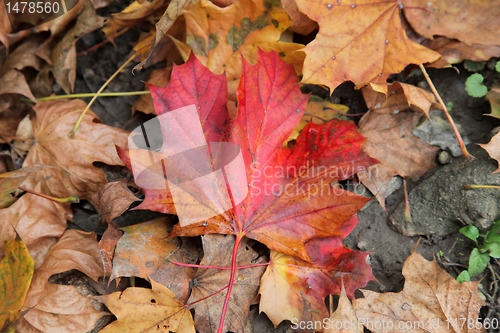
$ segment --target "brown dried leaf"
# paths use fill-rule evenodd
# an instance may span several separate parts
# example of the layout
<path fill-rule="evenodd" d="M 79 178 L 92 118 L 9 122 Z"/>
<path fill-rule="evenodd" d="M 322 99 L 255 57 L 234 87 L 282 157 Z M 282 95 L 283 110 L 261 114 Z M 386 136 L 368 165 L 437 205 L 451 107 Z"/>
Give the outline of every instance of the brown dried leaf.
<path fill-rule="evenodd" d="M 183 333 L 195 333 L 192 316 L 188 309 L 180 302 L 176 299 L 174 294 L 167 288 L 151 279 L 152 289 L 138 288 L 128 288 L 122 292 L 118 292 L 98 298 L 114 313 L 118 320 L 105 327 L 100 333 L 113 333 L 117 332 L 138 333 L 155 332 L 168 333 L 172 332 Z"/>
<path fill-rule="evenodd" d="M 113 268 L 110 280 L 120 277 L 126 277 L 135 276 L 156 281 L 168 287 L 176 295 L 177 299 L 184 301 L 188 298 L 190 279 L 188 275 L 188 269 L 171 263 L 171 261 L 184 261 L 183 257 L 180 253 L 181 241 L 177 238 L 168 238 L 166 218 L 160 218 L 154 220 L 122 228 L 124 234 L 119 240 L 116 246 L 113 261 Z"/>
<path fill-rule="evenodd" d="M 30 254 L 35 259 L 35 266 L 39 267 L 42 263 L 47 250 L 46 247 L 52 244 L 51 239 L 61 236 L 66 228 L 66 220 L 71 218 L 71 210 L 68 204 L 57 203 L 47 199 L 28 193 L 26 193 L 8 208 L 0 209 L 0 253 L 3 249 L 4 245 L 4 241 L 16 239 L 16 231 L 28 247 Z M 43 183 L 39 183 L 32 188 L 34 191 L 46 194 L 50 194 L 48 189 Z"/>
<path fill-rule="evenodd" d="M 479 144 L 482 148 L 486 150 L 491 158 L 495 159 L 499 164 L 498 168 L 493 172 L 495 173 L 500 172 L 500 133 L 497 133 L 497 134 L 493 136 L 489 143 L 485 144 Z"/>
<path fill-rule="evenodd" d="M 31 148 L 23 165 L 28 166 L 38 163 L 56 167 L 54 169 L 46 170 L 30 176 L 26 181 L 26 185 L 29 189 L 40 180 L 46 182 L 52 194 L 58 197 L 64 197 L 75 195 L 82 199 L 90 199 L 106 182 L 106 178 L 103 172 L 91 163 L 96 162 L 101 162 L 111 165 L 123 165 L 117 155 L 115 145 L 126 145 L 128 132 L 101 124 L 93 112 L 89 110 L 86 114 L 74 138 L 69 138 L 68 134 L 85 107 L 85 103 L 79 99 L 69 101 L 58 101 L 38 102 L 34 109 L 36 116 L 31 121 L 33 126 L 35 143 Z M 79 158 L 74 158 L 76 153 Z"/>
<path fill-rule="evenodd" d="M 434 166 L 434 160 L 438 148 L 430 145 L 413 134 L 413 129 L 421 116 L 419 112 L 404 111 L 394 114 L 380 114 L 369 110 L 360 121 L 360 131 L 366 139 L 363 149 L 366 153 L 380 162 L 383 168 L 379 165 L 372 166 L 358 174 L 360 180 L 370 191 L 376 195 L 382 207 L 385 207 L 385 188 L 388 180 L 394 175 L 416 179 Z"/>
<path fill-rule="evenodd" d="M 375 84 L 371 83 L 361 89 L 367 106 L 367 107 L 374 112 L 378 114 L 393 114 L 411 108 L 415 111 L 423 111 L 428 118 L 430 109 L 441 109 L 434 96 L 432 93 L 418 87 L 412 85 L 399 82 L 395 82 L 391 84 Z"/>
<path fill-rule="evenodd" d="M 18 328 L 18 332 L 87 332 L 93 329 L 95 323 L 104 313 L 96 310 L 92 304 L 89 297 L 84 296 L 78 292 L 74 286 L 52 284 L 48 280 L 51 275 L 74 269 L 81 271 L 96 281 L 103 273 L 98 246 L 95 234 L 74 230 L 67 230 L 51 249 L 41 267 L 36 270 L 23 307 L 29 310 L 21 321 Z"/>
<path fill-rule="evenodd" d="M 230 277 L 230 270 L 210 269 L 203 269 L 199 268 L 193 276 L 193 284 L 191 294 L 188 303 L 198 302 L 191 306 L 195 311 L 195 327 L 201 332 L 217 332 L 224 302 Z M 230 298 L 224 323 L 223 332 L 231 331 L 237 333 L 243 333 L 249 313 L 250 307 L 256 300 L 259 284 L 259 280 L 265 270 L 264 266 L 237 270 L 235 281 Z M 206 235 L 202 236 L 204 255 L 200 265 L 208 265 L 226 267 L 231 267 L 232 248 L 234 247 L 234 235 Z M 237 257 L 237 265 L 240 266 L 265 262 L 263 257 L 258 258 L 258 254 L 248 245 L 248 239 L 244 238 L 239 247 Z"/>
<path fill-rule="evenodd" d="M 437 1 L 417 0 L 409 0 L 404 2 L 404 13 L 408 21 L 414 30 L 421 35 L 430 39 L 437 35 L 443 36 L 453 39 L 457 39 L 469 45 L 477 44 L 492 45 L 499 45 L 498 31 L 500 30 L 500 20 L 497 19 L 500 15 L 500 0 L 482 1 L 458 0 Z"/>
<path fill-rule="evenodd" d="M 425 46 L 441 54 L 441 58 L 430 64 L 426 65 L 426 67 L 430 67 L 441 68 L 450 66 L 450 64 L 456 64 L 462 62 L 463 60 L 482 61 L 486 61 L 493 57 L 500 57 L 500 46 L 496 45 L 488 45 L 478 44 L 468 45 L 457 40 L 449 39 L 445 37 L 439 36 L 434 38 L 436 39 L 426 41 Z"/>
<path fill-rule="evenodd" d="M 103 263 L 104 272 L 104 276 L 110 276 L 112 272 L 112 265 L 116 246 L 119 240 L 123 236 L 123 231 L 119 230 L 117 225 L 111 221 L 108 225 L 99 242 L 99 246 L 101 254 L 101 258 Z"/>
<path fill-rule="evenodd" d="M 0 80 L 0 95 L 7 94 L 7 93 L 20 94 L 30 99 L 34 102 L 36 102 L 36 98 L 32 93 L 29 87 L 23 74 L 15 69 L 9 69 L 1 75 Z"/>
<path fill-rule="evenodd" d="M 362 290 L 365 298 L 353 300 L 353 304 L 358 320 L 372 323 L 385 323 L 385 325 L 372 325 L 368 328 L 375 333 L 382 332 L 408 332 L 408 330 L 398 329 L 399 325 L 404 328 L 409 322 L 415 329 L 419 323 L 425 328 L 416 329 L 411 331 L 422 331 L 436 333 L 446 333 L 450 332 L 463 333 L 483 332 L 483 329 L 469 327 L 461 324 L 463 320 L 476 322 L 480 309 L 484 302 L 480 297 L 477 289 L 479 282 L 473 282 L 459 283 L 441 268 L 436 261 L 429 262 L 417 253 L 412 253 L 405 262 L 403 269 L 403 275 L 405 279 L 404 289 L 398 293 L 378 293 L 366 290 Z M 457 327 L 452 327 L 453 322 L 458 323 Z M 393 326 L 394 330 L 387 330 L 389 326 Z"/>
<path fill-rule="evenodd" d="M 90 201 L 96 209 L 102 222 L 106 225 L 115 218 L 122 215 L 130 206 L 134 202 L 140 200 L 128 189 L 126 180 L 119 180 L 121 181 L 109 182 L 102 187 L 91 197 Z"/>
<path fill-rule="evenodd" d="M 0 209 L 5 208 L 9 206 L 18 199 L 14 197 L 11 194 L 16 191 L 28 176 L 32 172 L 34 172 L 49 168 L 50 167 L 38 164 L 30 167 L 20 169 L 13 171 L 0 174 Z"/>
<path fill-rule="evenodd" d="M 16 135 L 16 130 L 18 126 L 21 121 L 27 114 L 31 106 L 27 105 L 27 103 L 20 102 L 10 98 L 6 98 L 2 101 L 0 101 L 1 106 L 0 107 L 0 143 L 6 143 L 12 141 L 12 137 Z M 13 96 L 11 95 L 2 95 L 0 99 L 7 96 Z M 1 103 L 5 101 L 5 104 Z"/>

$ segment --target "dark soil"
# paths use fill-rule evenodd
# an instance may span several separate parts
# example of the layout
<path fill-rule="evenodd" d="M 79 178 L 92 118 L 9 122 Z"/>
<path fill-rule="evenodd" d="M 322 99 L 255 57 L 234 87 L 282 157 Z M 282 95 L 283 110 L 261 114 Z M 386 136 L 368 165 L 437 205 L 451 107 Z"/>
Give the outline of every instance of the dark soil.
<path fill-rule="evenodd" d="M 439 259 L 445 269 L 454 277 L 466 267 L 473 244 L 456 231 L 466 222 L 458 218 L 450 222 L 455 226 L 453 233 L 438 236 L 439 232 L 430 233 L 419 236 L 407 237 L 398 232 L 389 218 L 403 202 L 403 190 L 400 188 L 386 199 L 387 212 L 383 211 L 377 200 L 371 200 L 358 215 L 360 223 L 345 241 L 345 245 L 353 249 L 371 252 L 369 258 L 373 273 L 377 280 L 369 283 L 367 289 L 382 292 L 398 292 L 403 288 L 404 280 L 401 272 L 403 264 L 414 248 L 429 260 L 438 257 L 437 253 L 442 253 Z M 500 125 L 500 121 L 483 115 L 490 112 L 488 102 L 484 99 L 473 98 L 466 95 L 464 82 L 470 73 L 458 65 L 459 72 L 454 69 L 428 70 L 445 103 L 453 102 L 451 113 L 456 122 L 462 125 L 468 137 L 473 144 L 469 146 L 474 155 L 492 172 L 496 168 L 496 162 L 492 160 L 474 144 L 488 142 L 493 128 Z M 139 35 L 139 30 L 133 30 L 115 39 L 115 45 L 109 44 L 78 58 L 77 79 L 75 92 L 96 92 L 99 88 L 130 55 Z M 131 106 L 137 97 L 99 98 L 91 108 L 105 124 L 130 130 L 152 117 L 139 113 L 131 119 Z M 143 89 L 143 82 L 151 68 L 136 72 L 134 76 L 130 71 L 135 64 L 131 64 L 112 82 L 107 91 L 133 91 Z M 352 84 L 347 83 L 340 86 L 331 97 L 332 101 L 348 105 L 352 114 L 361 115 L 367 110 L 359 91 L 355 91 Z M 75 210 L 74 227 L 102 234 L 104 229 L 91 205 L 85 202 L 74 206 Z M 251 315 L 258 317 L 254 324 L 254 332 L 291 332 L 288 323 L 283 323 L 275 330 L 267 319 L 254 310 Z M 148 212 L 127 213 L 117 221 L 120 225 L 133 224 L 148 220 L 158 214 Z M 87 36 L 78 42 L 78 53 L 104 40 L 102 33 L 96 32 Z M 457 183 L 463 184 L 463 179 L 445 171 L 432 181 L 437 186 L 442 181 L 450 184 Z M 418 188 L 423 181 L 445 167 L 436 161 L 436 167 L 418 181 L 408 183 L 410 193 Z M 119 178 L 127 176 L 127 171 L 120 168 L 107 168 L 107 173 L 110 178 Z M 426 88 L 424 77 L 416 71 L 410 78 L 405 81 Z M 456 207 L 461 201 L 450 198 L 441 203 L 458 212 L 463 207 Z M 452 158 L 451 164 L 455 169 L 465 168 L 467 164 L 462 158 Z M 424 214 L 417 214 L 420 220 L 433 221 L 435 212 L 429 210 Z M 484 309 L 482 316 L 499 317 L 500 313 L 493 311 L 491 306 Z M 490 279 L 487 275 L 483 281 L 483 292 L 492 293 L 488 286 Z M 500 273 L 500 266 L 494 268 Z M 487 67 L 484 72 L 492 72 Z M 419 203 L 410 201 L 411 205 Z M 457 195 L 467 195 L 461 192 Z"/>

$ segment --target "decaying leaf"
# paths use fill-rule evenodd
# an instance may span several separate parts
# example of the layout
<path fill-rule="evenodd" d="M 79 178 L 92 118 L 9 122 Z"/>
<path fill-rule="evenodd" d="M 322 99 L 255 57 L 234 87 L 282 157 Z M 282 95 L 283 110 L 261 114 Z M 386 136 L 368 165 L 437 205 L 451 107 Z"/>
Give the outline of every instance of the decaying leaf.
<path fill-rule="evenodd" d="M 369 84 L 361 89 L 367 106 L 369 109 L 378 114 L 393 114 L 411 108 L 415 111 L 421 111 L 429 118 L 429 111 L 432 110 L 441 109 L 432 93 L 418 87 L 412 85 L 399 82 L 395 82 L 391 84 Z"/>
<path fill-rule="evenodd" d="M 123 180 L 119 181 L 109 182 L 98 190 L 92 197 L 90 201 L 96 209 L 102 222 L 107 224 L 117 217 L 122 215 L 130 206 L 134 201 L 139 201 L 127 187 L 127 182 Z"/>
<path fill-rule="evenodd" d="M 327 325 L 324 325 L 325 331 L 324 333 L 363 333 L 363 327 L 359 323 L 354 310 L 351 303 L 346 294 L 345 289 L 342 285 L 342 288 L 336 311 L 329 316 L 329 321 L 327 321 Z"/>
<path fill-rule="evenodd" d="M 353 305 L 358 321 L 370 324 L 364 325 L 375 333 L 382 332 L 409 332 L 408 327 L 413 331 L 422 331 L 435 333 L 446 332 L 466 333 L 484 332 L 483 326 L 475 325 L 481 306 L 485 303 L 480 297 L 477 289 L 479 282 L 473 282 L 459 283 L 441 268 L 436 261 L 429 262 L 417 253 L 412 253 L 403 266 L 403 275 L 405 279 L 404 289 L 398 293 L 378 293 L 366 290 L 362 290 L 364 298 L 354 300 Z M 468 323 L 472 322 L 474 325 L 461 325 L 464 321 Z M 382 322 L 386 325 L 374 325 Z M 389 324 L 392 330 L 388 330 Z"/>
<path fill-rule="evenodd" d="M 500 21 L 497 19 L 500 15 L 500 1 L 496 0 L 492 0 L 487 2 L 479 2 L 463 0 L 434 1 L 418 0 L 410 0 L 404 2 L 404 12 L 405 16 L 412 27 L 417 33 L 430 39 L 437 35 L 459 40 L 469 45 L 475 44 L 492 45 L 499 45 L 498 31 L 500 30 Z"/>
<path fill-rule="evenodd" d="M 192 277 L 192 290 L 188 303 L 195 303 L 191 306 L 195 311 L 195 326 L 199 332 L 216 333 L 219 325 L 223 305 L 230 277 L 230 270 L 210 269 L 198 268 L 196 272 Z M 232 290 L 224 324 L 223 332 L 231 331 L 237 333 L 243 333 L 249 313 L 250 305 L 256 303 L 257 292 L 259 287 L 259 280 L 264 271 L 265 266 L 237 270 L 235 281 Z M 232 251 L 221 251 L 221 249 L 232 249 L 234 245 L 234 235 L 207 235 L 202 238 L 203 243 L 204 255 L 200 265 L 207 265 L 231 268 Z M 258 258 L 258 254 L 248 245 L 248 239 L 244 239 L 239 247 L 236 265 L 241 266 L 265 262 L 263 257 Z"/>
<path fill-rule="evenodd" d="M 190 278 L 188 274 L 189 269 L 172 264 L 171 261 L 183 262 L 184 259 L 179 250 L 181 246 L 181 239 L 173 238 L 168 238 L 167 226 L 165 217 L 151 221 L 142 223 L 132 226 L 122 228 L 124 234 L 118 241 L 114 254 L 112 274 L 111 273 L 110 280 L 121 277 L 125 277 L 134 276 L 154 280 L 166 286 L 175 294 L 177 299 L 183 301 L 187 300 L 189 293 Z"/>
<path fill-rule="evenodd" d="M 70 101 L 59 101 L 39 102 L 34 109 L 36 116 L 32 120 L 34 145 L 30 149 L 23 166 L 29 166 L 37 163 L 55 167 L 52 169 L 46 170 L 30 175 L 24 185 L 31 189 L 40 180 L 46 183 L 53 195 L 57 197 L 67 197 L 71 195 L 76 195 L 82 199 L 90 199 L 106 182 L 105 174 L 91 163 L 96 162 L 101 162 L 111 165 L 122 165 L 113 144 L 125 145 L 128 133 L 123 130 L 101 124 L 93 112 L 87 112 L 74 138 L 69 138 L 68 134 L 85 107 L 85 103 L 79 99 Z M 78 154 L 79 158 L 74 158 L 74 154 Z"/>
<path fill-rule="evenodd" d="M 439 54 L 412 41 L 408 38 L 401 24 L 399 5 L 397 1 L 364 1 L 346 0 L 338 1 L 324 0 L 313 2 L 306 0 L 296 0 L 299 10 L 319 23 L 320 29 L 316 38 L 303 49 L 306 54 L 303 71 L 303 82 L 329 86 L 331 93 L 340 84 L 345 81 L 353 81 L 358 88 L 368 83 L 385 83 L 387 78 L 390 74 L 400 72 L 409 64 L 418 64 L 432 62 L 440 58 Z"/>
<path fill-rule="evenodd" d="M 28 252 L 26 245 L 20 239 L 7 241 L 4 249 L 3 258 L 0 263 L 0 295 L 3 295 L 0 299 L 0 332 L 14 332 L 14 325 L 20 317 L 20 311 L 24 303 L 26 295 L 32 279 L 34 268 L 34 263 Z"/>
<path fill-rule="evenodd" d="M 418 112 L 402 111 L 395 114 L 381 114 L 370 111 L 360 120 L 360 131 L 367 139 L 362 149 L 372 157 L 378 160 L 382 164 L 373 166 L 358 174 L 360 180 L 377 198 L 382 207 L 385 208 L 385 196 L 388 183 L 393 176 L 397 175 L 416 179 L 434 166 L 434 160 L 438 148 L 430 145 L 413 134 L 413 129 L 422 115 Z"/>
<path fill-rule="evenodd" d="M 157 332 L 168 333 L 172 332 L 181 333 L 195 333 L 193 320 L 190 312 L 184 305 L 176 299 L 174 294 L 166 287 L 158 283 L 151 279 L 152 289 L 138 288 L 128 288 L 124 291 L 98 297 L 110 310 L 119 319 L 99 331 L 103 333 L 126 332 L 134 333 Z"/>
<path fill-rule="evenodd" d="M 371 268 L 366 261 L 367 253 L 350 250 L 342 245 L 342 237 L 335 237 L 318 242 L 316 255 L 328 258 L 324 265 L 314 265 L 293 257 L 272 251 L 270 263 L 262 277 L 259 293 L 261 297 L 259 308 L 261 312 L 265 312 L 276 328 L 283 320 L 298 321 L 321 321 L 329 316 L 323 299 L 328 295 L 341 293 L 342 280 L 347 287 L 347 295 L 352 298 L 356 289 L 366 285 L 369 280 L 373 279 Z M 350 222 L 355 227 L 357 218 Z"/>
<path fill-rule="evenodd" d="M 89 297 L 81 295 L 74 286 L 52 284 L 48 280 L 52 275 L 73 269 L 77 269 L 96 281 L 103 273 L 99 250 L 95 234 L 74 230 L 67 230 L 50 250 L 41 266 L 36 270 L 23 308 L 29 310 L 22 319 L 18 327 L 18 332 L 79 332 L 84 333 L 93 329 L 97 320 L 106 313 L 94 309 Z"/>

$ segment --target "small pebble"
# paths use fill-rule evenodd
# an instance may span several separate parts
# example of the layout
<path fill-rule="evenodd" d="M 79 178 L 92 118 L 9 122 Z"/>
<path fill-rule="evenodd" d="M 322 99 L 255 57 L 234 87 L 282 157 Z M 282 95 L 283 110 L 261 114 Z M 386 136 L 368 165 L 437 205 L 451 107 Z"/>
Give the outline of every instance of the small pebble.
<path fill-rule="evenodd" d="M 441 152 L 438 157 L 438 161 L 443 165 L 449 164 L 451 162 L 451 158 L 450 154 L 446 151 L 441 151 Z"/>

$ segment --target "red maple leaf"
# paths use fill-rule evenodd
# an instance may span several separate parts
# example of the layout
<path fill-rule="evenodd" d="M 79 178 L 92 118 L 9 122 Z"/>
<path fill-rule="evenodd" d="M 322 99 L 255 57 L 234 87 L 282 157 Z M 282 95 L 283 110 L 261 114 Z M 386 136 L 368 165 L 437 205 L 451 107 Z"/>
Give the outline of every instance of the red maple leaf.
<path fill-rule="evenodd" d="M 243 61 L 242 75 L 237 93 L 238 101 L 238 116 L 230 121 L 226 106 L 227 88 L 224 76 L 211 73 L 192 55 L 184 65 L 175 67 L 169 84 L 164 88 L 150 86 L 157 115 L 165 115 L 181 108 L 186 116 L 174 116 L 175 124 L 160 120 L 163 142 L 159 152 L 118 149 L 120 157 L 131 170 L 152 170 L 149 177 L 135 178 L 144 184 L 145 201 L 137 208 L 173 214 L 183 211 L 208 213 L 227 206 L 224 212 L 202 220 L 181 223 L 175 226 L 170 236 L 195 236 L 213 233 L 236 235 L 232 264 L 232 272 L 227 294 L 230 294 L 234 276 L 238 246 L 244 236 L 257 240 L 273 250 L 331 269 L 327 254 L 344 250 L 341 241 L 357 222 L 353 216 L 369 199 L 330 185 L 336 181 L 345 179 L 377 162 L 361 151 L 364 139 L 358 132 L 355 124 L 349 121 L 334 120 L 322 125 L 308 123 L 290 149 L 282 145 L 299 122 L 304 112 L 308 96 L 301 93 L 294 69 L 280 60 L 276 53 L 259 51 L 256 66 Z M 224 172 L 225 195 L 215 198 L 209 195 L 213 189 L 189 184 L 182 187 L 189 197 L 184 206 L 175 203 L 173 192 L 194 171 L 200 177 L 208 173 L 200 170 L 200 165 L 193 156 L 177 153 L 195 145 L 197 152 L 209 153 L 213 142 L 225 142 L 237 147 L 244 166 L 244 172 L 238 173 Z M 222 149 L 213 153 L 208 169 L 217 170 L 231 162 Z M 199 134 L 187 129 L 197 128 L 196 121 L 201 127 L 208 145 L 201 148 Z M 187 115 L 195 109 L 200 119 L 192 121 Z M 172 168 L 176 171 L 179 179 L 171 181 Z M 178 142 L 171 142 L 172 135 L 178 135 Z M 371 271 L 367 268 L 365 277 L 371 277 Z M 220 182 L 212 187 L 222 187 Z M 162 183 L 163 189 L 156 188 Z"/>

